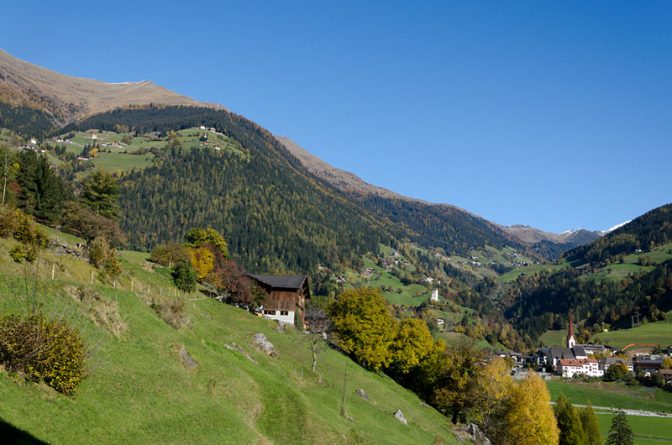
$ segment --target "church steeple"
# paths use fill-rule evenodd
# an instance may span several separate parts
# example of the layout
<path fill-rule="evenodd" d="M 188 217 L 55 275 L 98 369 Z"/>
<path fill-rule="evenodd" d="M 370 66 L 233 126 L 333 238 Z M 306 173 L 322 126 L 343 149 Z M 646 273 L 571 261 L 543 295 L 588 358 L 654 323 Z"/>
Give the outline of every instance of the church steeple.
<path fill-rule="evenodd" d="M 567 338 L 567 347 L 571 349 L 572 347 L 573 349 L 576 344 L 576 340 L 574 334 L 574 330 L 572 314 L 570 312 L 569 319 L 569 326 Z"/>

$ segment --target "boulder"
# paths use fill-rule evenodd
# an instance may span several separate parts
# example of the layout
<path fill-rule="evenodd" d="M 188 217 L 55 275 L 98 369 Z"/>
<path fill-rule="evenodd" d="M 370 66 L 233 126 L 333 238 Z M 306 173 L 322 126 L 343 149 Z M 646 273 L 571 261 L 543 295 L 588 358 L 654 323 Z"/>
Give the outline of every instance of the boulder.
<path fill-rule="evenodd" d="M 408 422 L 403 413 L 400 409 L 397 409 L 394 413 L 394 417 L 400 422 L 405 425 L 407 425 Z"/>
<path fill-rule="evenodd" d="M 356 390 L 356 394 L 361 398 L 364 400 L 368 401 L 369 400 L 368 395 L 364 389 L 360 388 Z"/>
<path fill-rule="evenodd" d="M 475 445 L 491 445 L 491 442 L 480 429 L 476 424 L 470 423 L 467 427 L 467 433 L 471 436 L 470 438 Z"/>
<path fill-rule="evenodd" d="M 267 355 L 275 357 L 277 354 L 275 350 L 274 346 L 267 338 L 263 333 L 258 333 L 254 335 L 254 341 L 253 341 L 255 348 L 259 350 Z"/>
<path fill-rule="evenodd" d="M 178 352 L 181 361 L 184 367 L 189 370 L 194 370 L 197 368 L 198 364 L 194 358 L 189 354 L 184 345 L 181 345 Z"/>

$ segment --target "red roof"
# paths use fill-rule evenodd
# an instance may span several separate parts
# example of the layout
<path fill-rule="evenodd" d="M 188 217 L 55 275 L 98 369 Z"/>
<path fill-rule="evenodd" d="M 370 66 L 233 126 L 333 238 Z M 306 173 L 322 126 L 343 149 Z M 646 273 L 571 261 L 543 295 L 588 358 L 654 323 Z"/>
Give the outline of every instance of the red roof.
<path fill-rule="evenodd" d="M 559 363 L 560 363 L 561 366 L 572 366 L 581 367 L 585 364 L 590 363 L 595 363 L 599 362 L 595 359 L 561 359 Z"/>

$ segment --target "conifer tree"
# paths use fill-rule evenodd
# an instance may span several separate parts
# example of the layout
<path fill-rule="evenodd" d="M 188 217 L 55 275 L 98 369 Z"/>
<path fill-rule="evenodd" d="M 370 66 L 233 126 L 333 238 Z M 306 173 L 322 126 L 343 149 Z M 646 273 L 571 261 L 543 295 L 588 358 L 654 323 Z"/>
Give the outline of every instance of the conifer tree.
<path fill-rule="evenodd" d="M 619 410 L 613 418 L 612 421 L 611 426 L 607 440 L 606 445 L 633 445 L 634 443 L 633 433 L 627 421 L 625 414 L 622 410 Z"/>
<path fill-rule="evenodd" d="M 172 276 L 175 284 L 178 289 L 184 292 L 192 292 L 196 290 L 197 280 L 196 272 L 193 269 L 190 262 L 186 261 L 179 261 L 173 269 Z"/>
<path fill-rule="evenodd" d="M 598 421 L 593 410 L 590 404 L 582 409 L 579 413 L 584 433 L 586 445 L 603 445 L 603 442 Z"/>
<path fill-rule="evenodd" d="M 579 414 L 574 407 L 562 393 L 559 397 L 555 406 L 555 413 L 559 430 L 560 430 L 560 445 L 584 445 L 584 433 L 583 428 Z"/>
<path fill-rule="evenodd" d="M 119 218 L 120 214 L 119 199 L 119 186 L 115 178 L 110 174 L 102 170 L 98 170 L 84 180 L 81 198 L 83 204 L 102 216 L 115 220 Z"/>

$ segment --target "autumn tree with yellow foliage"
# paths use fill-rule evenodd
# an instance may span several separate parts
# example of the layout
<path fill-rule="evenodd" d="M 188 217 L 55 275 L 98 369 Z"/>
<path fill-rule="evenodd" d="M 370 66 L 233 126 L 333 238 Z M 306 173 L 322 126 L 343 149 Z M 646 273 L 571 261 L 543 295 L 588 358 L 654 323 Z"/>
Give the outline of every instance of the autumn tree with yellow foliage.
<path fill-rule="evenodd" d="M 509 402 L 509 406 L 505 416 L 505 430 L 502 445 L 557 445 L 559 441 L 559 432 L 553 410 L 550 404 L 550 395 L 544 382 L 536 373 L 532 373 L 529 377 L 513 387 Z"/>
<path fill-rule="evenodd" d="M 189 255 L 192 266 L 197 275 L 199 281 L 207 277 L 214 267 L 214 254 L 206 247 L 189 248 Z"/>
<path fill-rule="evenodd" d="M 469 411 L 469 416 L 472 421 L 478 424 L 487 437 L 495 444 L 502 442 L 506 428 L 506 413 L 510 406 L 510 400 L 515 383 L 510 374 L 511 367 L 508 361 L 500 357 L 496 357 L 485 365 L 476 376 L 474 385 L 472 406 Z"/>
<path fill-rule="evenodd" d="M 401 321 L 397 334 L 391 346 L 392 360 L 392 372 L 396 374 L 408 374 L 411 370 L 419 365 L 431 351 L 434 346 L 434 340 L 426 324 L 423 320 L 415 318 L 409 318 Z"/>
<path fill-rule="evenodd" d="M 352 355 L 354 359 L 367 368 L 377 371 L 390 365 L 392 361 L 391 347 L 395 337 L 396 329 L 395 321 L 391 316 L 386 302 L 379 290 L 367 288 L 345 290 L 337 300 L 331 303 L 328 308 L 337 344 L 343 352 Z"/>

